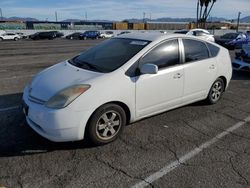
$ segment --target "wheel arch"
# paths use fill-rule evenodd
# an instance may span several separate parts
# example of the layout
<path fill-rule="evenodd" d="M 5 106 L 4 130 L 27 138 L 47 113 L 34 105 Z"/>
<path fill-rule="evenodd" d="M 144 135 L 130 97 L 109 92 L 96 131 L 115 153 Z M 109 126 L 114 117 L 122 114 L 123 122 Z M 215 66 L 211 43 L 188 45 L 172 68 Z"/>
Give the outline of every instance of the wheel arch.
<path fill-rule="evenodd" d="M 89 117 L 89 119 L 87 121 L 86 125 L 84 129 L 84 135 L 83 133 L 84 137 L 83 138 L 87 137 L 87 131 L 88 133 L 87 129 L 89 129 L 89 127 L 90 121 L 96 111 L 101 107 L 108 104 L 115 104 L 119 106 L 125 111 L 126 117 L 126 125 L 130 123 L 131 113 L 130 109 L 129 109 L 128 105 L 127 105 L 124 103 L 120 101 L 109 101 L 111 102 L 107 102 L 101 105 L 95 109 Z"/>
<path fill-rule="evenodd" d="M 129 105 L 127 105 L 124 103 L 120 101 L 109 101 L 111 102 L 107 102 L 101 105 L 95 109 L 89 118 L 87 122 L 87 126 L 88 125 L 90 120 L 96 111 L 101 107 L 108 104 L 115 104 L 119 106 L 125 111 L 126 117 L 126 124 L 129 124 L 131 117 L 131 112 L 128 106 Z"/>
<path fill-rule="evenodd" d="M 221 77 L 217 77 L 223 80 L 224 84 L 224 92 L 227 86 L 227 80 L 225 76 L 219 76 Z"/>

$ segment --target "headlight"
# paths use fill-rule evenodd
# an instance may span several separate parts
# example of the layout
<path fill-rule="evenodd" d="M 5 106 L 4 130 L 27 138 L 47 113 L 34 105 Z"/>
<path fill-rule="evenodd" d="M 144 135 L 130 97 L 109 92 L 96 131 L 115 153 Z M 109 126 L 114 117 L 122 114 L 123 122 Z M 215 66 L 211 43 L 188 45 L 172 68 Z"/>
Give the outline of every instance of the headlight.
<path fill-rule="evenodd" d="M 45 104 L 46 107 L 57 109 L 63 108 L 67 106 L 71 103 L 78 97 L 83 93 L 87 91 L 90 87 L 90 85 L 77 85 L 64 89 L 63 90 L 59 92 L 47 101 Z"/>

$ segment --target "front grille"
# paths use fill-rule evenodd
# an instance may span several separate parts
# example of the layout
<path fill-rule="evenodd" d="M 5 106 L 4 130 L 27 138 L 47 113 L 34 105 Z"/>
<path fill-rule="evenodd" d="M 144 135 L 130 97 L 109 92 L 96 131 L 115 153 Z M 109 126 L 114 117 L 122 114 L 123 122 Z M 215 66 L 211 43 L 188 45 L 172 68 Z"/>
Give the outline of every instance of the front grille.
<path fill-rule="evenodd" d="M 30 95 L 29 96 L 29 100 L 35 103 L 43 105 L 46 101 L 39 99 Z"/>
<path fill-rule="evenodd" d="M 42 128 L 42 127 L 37 124 L 29 118 L 28 120 L 29 120 L 34 127 L 41 131 L 45 133 L 45 132 Z"/>
<path fill-rule="evenodd" d="M 239 68 L 240 66 L 240 65 L 236 63 L 232 63 L 232 66 L 235 68 Z"/>

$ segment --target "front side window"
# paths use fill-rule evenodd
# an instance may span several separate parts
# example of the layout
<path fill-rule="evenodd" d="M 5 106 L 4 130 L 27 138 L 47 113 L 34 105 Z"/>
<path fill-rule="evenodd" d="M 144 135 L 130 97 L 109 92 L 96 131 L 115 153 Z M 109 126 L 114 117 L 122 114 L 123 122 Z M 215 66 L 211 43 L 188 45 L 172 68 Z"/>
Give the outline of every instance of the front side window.
<path fill-rule="evenodd" d="M 183 39 L 183 43 L 185 52 L 185 61 L 186 63 L 190 62 L 203 60 L 209 58 L 209 52 L 205 43 L 198 41 L 190 39 Z"/>
<path fill-rule="evenodd" d="M 176 65 L 180 63 L 179 54 L 179 47 L 178 40 L 176 39 L 174 40 L 168 41 L 161 44 L 155 48 L 142 58 L 140 62 L 140 66 L 142 66 L 144 64 L 153 64 L 157 65 L 159 69 Z"/>
<path fill-rule="evenodd" d="M 116 39 L 111 39 L 104 42 L 86 51 L 80 55 L 68 61 L 73 65 L 84 69 L 86 69 L 91 70 L 97 72 L 102 72 L 106 73 L 111 72 L 122 66 L 124 64 L 134 56 L 146 46 L 149 44 L 149 41 L 140 40 L 132 39 L 124 39 L 114 38 Z"/>

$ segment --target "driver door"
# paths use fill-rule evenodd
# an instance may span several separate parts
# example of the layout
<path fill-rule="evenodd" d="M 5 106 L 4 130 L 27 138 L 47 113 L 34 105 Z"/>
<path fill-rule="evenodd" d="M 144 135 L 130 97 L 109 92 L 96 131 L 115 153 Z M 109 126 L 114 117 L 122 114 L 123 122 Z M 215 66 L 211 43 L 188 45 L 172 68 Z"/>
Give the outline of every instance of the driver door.
<path fill-rule="evenodd" d="M 173 40 L 169 40 L 160 44 L 148 53 L 141 59 L 139 63 L 139 68 L 144 64 L 153 64 L 157 65 L 159 70 L 157 74 L 145 74 L 139 76 L 136 82 L 136 114 L 137 118 L 141 118 L 161 112 L 165 111 L 181 104 L 183 94 L 184 74 L 183 66 L 180 62 L 180 57 L 179 42 L 177 38 Z"/>

